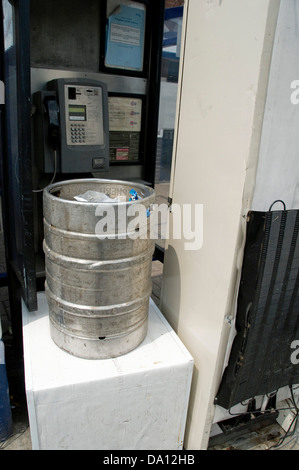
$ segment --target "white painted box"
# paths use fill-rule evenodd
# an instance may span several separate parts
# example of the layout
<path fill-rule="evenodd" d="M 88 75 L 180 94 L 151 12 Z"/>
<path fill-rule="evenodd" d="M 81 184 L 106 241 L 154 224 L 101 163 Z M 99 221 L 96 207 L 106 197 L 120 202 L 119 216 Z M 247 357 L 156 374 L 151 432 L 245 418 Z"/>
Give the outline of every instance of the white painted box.
<path fill-rule="evenodd" d="M 50 337 L 48 307 L 44 293 L 38 293 L 38 310 L 30 313 L 23 303 L 23 327 L 25 380 L 32 446 L 36 450 L 76 449 L 81 450 L 182 450 L 191 382 L 194 362 L 192 357 L 172 329 L 152 300 L 150 298 L 148 335 L 139 347 L 127 354 L 114 359 L 96 360 L 88 360 L 75 357 L 58 348 Z"/>

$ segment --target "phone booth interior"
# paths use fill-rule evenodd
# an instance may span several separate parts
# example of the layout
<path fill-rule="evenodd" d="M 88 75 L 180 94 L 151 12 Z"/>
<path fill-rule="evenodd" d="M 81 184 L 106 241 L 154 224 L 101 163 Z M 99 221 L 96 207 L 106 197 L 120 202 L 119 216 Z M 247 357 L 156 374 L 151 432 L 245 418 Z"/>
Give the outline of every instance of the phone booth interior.
<path fill-rule="evenodd" d="M 86 2 L 48 1 L 41 3 L 35 0 L 30 1 L 30 61 L 31 91 L 33 104 L 31 123 L 32 127 L 33 201 L 35 214 L 34 223 L 34 243 L 37 279 L 43 279 L 44 273 L 42 246 L 43 233 L 42 218 L 42 190 L 49 182 L 81 177 L 91 177 L 137 181 L 154 186 L 159 98 L 159 75 L 161 57 L 164 14 L 164 2 L 121 0 L 123 1 L 108 0 L 97 2 L 90 0 Z"/>
<path fill-rule="evenodd" d="M 4 35 L 3 47 L 6 115 L 3 124 L 5 135 L 3 163 L 3 204 L 7 236 L 7 267 L 10 290 L 15 293 L 10 299 L 14 314 L 12 320 L 16 338 L 20 333 L 20 298 L 24 299 L 29 312 L 37 308 L 37 291 L 43 289 L 45 272 L 43 248 L 43 218 L 42 197 L 43 189 L 51 183 L 76 178 L 97 178 L 134 181 L 153 186 L 155 179 L 155 171 L 164 15 L 165 1 L 137 0 L 87 0 L 83 3 L 77 0 L 14 1 L 2 0 Z"/>

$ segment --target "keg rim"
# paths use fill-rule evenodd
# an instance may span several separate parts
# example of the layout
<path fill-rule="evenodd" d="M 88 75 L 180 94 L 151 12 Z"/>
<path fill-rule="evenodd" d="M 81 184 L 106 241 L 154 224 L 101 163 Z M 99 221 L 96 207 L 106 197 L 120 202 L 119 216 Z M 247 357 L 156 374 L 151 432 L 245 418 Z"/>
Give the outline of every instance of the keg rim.
<path fill-rule="evenodd" d="M 150 193 L 142 198 L 137 200 L 129 201 L 120 201 L 108 203 L 113 206 L 124 205 L 130 205 L 136 203 L 140 203 L 144 204 L 147 200 L 152 198 L 155 194 L 155 190 L 150 186 L 141 183 L 129 181 L 95 178 L 77 178 L 75 179 L 65 180 L 50 184 L 44 190 L 44 194 L 53 201 L 58 202 L 84 206 L 85 205 L 89 205 L 95 207 L 101 205 L 107 205 L 107 203 L 99 202 L 91 202 L 79 201 L 71 199 L 66 199 L 53 194 L 53 191 L 61 186 L 65 186 L 73 184 L 82 183 L 88 183 L 88 182 L 105 184 L 110 185 L 117 184 L 125 186 L 132 188 L 137 188 L 141 190 L 145 189 Z"/>

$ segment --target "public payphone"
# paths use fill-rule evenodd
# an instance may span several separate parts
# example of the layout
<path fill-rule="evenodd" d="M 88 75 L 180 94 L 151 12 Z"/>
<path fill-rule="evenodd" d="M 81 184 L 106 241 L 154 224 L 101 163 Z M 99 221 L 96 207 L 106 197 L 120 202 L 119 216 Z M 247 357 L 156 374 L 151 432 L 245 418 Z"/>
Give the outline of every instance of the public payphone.
<path fill-rule="evenodd" d="M 45 173 L 75 173 L 107 170 L 109 165 L 109 134 L 107 85 L 102 82 L 76 78 L 72 79 L 60 78 L 47 82 L 47 90 L 37 91 L 33 97 L 35 108 L 34 117 L 35 139 L 35 154 L 38 168 Z"/>

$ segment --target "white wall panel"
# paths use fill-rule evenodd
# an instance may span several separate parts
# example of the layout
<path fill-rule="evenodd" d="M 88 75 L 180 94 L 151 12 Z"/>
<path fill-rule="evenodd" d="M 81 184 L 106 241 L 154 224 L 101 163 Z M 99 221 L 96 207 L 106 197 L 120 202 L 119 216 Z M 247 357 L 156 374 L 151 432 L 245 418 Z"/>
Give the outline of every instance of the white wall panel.
<path fill-rule="evenodd" d="M 299 91 L 299 1 L 282 0 L 279 12 L 271 65 L 264 119 L 258 167 L 252 208 L 255 210 L 266 211 L 275 199 L 283 199 L 288 209 L 299 209 Z M 280 210 L 283 206 L 277 205 L 275 209 Z M 293 81 L 295 88 L 291 88 Z"/>
<path fill-rule="evenodd" d="M 227 344 L 231 329 L 230 317 L 234 315 L 236 288 L 241 265 L 245 222 L 244 216 L 250 208 L 259 148 L 272 47 L 279 2 L 264 0 L 188 0 L 185 5 L 181 66 L 171 187 L 171 195 L 175 204 L 203 204 L 203 247 L 196 251 L 185 251 L 184 246 L 185 240 L 172 238 L 173 213 L 170 217 L 170 235 L 166 245 L 161 306 L 162 311 L 194 358 L 195 366 L 188 417 L 185 445 L 187 449 L 206 449 L 214 413 L 213 401 L 220 381 Z"/>

